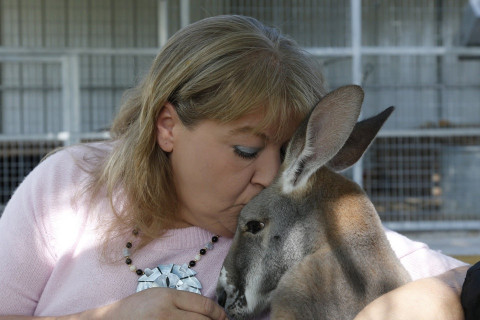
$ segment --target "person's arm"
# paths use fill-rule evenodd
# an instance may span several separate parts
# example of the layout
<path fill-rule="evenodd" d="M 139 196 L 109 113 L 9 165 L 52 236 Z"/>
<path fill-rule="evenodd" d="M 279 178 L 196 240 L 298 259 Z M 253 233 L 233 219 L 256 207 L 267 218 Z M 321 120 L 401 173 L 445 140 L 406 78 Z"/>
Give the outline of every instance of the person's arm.
<path fill-rule="evenodd" d="M 353 320 L 404 320 L 408 319 L 437 320 L 460 320 L 464 319 L 463 310 L 460 301 L 460 296 L 462 285 L 464 281 L 468 266 L 456 268 L 434 277 L 425 278 L 413 281 L 378 298 L 365 307 Z"/>
<path fill-rule="evenodd" d="M 35 178 L 41 173 L 37 168 L 29 174 L 11 197 L 0 219 L 0 255 L 2 259 L 0 266 L 0 315 L 17 314 L 33 314 L 56 261 L 52 247 L 53 241 L 47 237 L 44 231 L 44 222 L 37 213 L 43 209 L 43 202 L 37 201 L 41 192 L 37 190 L 48 189 L 49 183 L 42 174 L 43 180 Z"/>
<path fill-rule="evenodd" d="M 223 320 L 227 319 L 225 311 L 213 300 L 198 294 L 166 288 L 153 288 L 139 292 L 121 300 L 105 306 L 75 314 L 55 317 L 10 316 L 0 316 L 0 320 L 28 320 L 32 319 L 55 320 L 93 320 L 97 319 L 101 320 L 158 319 L 206 319 Z"/>

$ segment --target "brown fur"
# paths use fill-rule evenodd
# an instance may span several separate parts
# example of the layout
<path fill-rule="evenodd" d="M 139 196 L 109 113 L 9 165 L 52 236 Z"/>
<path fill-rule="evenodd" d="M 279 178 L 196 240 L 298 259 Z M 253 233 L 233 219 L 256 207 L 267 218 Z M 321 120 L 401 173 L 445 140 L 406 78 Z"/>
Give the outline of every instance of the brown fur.
<path fill-rule="evenodd" d="M 351 319 L 369 303 L 381 295 L 409 281 L 409 276 L 392 250 L 374 206 L 360 186 L 336 172 L 354 164 L 366 150 L 384 122 L 392 112 L 391 108 L 372 118 L 356 123 L 363 98 L 363 91 L 354 85 L 338 89 L 321 100 L 312 113 L 297 129 L 287 149 L 285 161 L 274 183 L 249 202 L 240 213 L 237 231 L 230 251 L 225 260 L 217 291 L 220 303 L 224 305 L 229 316 L 236 319 L 247 319 L 271 306 L 272 319 Z M 248 228 L 253 224 L 261 225 L 265 227 Z"/>
<path fill-rule="evenodd" d="M 393 252 L 383 230 L 380 220 L 373 205 L 365 193 L 358 185 L 325 167 L 319 170 L 311 181 L 316 181 L 309 192 L 317 195 L 319 206 L 318 211 L 323 213 L 317 215 L 318 223 L 324 225 L 325 234 L 317 239 L 316 250 L 286 272 L 280 281 L 272 299 L 272 319 L 345 319 L 338 310 L 343 310 L 344 316 L 349 313 L 354 315 L 371 301 L 371 295 L 361 291 L 351 295 L 356 290 L 349 281 L 344 281 L 346 266 L 357 269 L 360 274 L 371 277 L 365 281 L 376 279 L 389 278 L 389 281 L 384 281 L 364 290 L 384 292 L 389 291 L 378 287 L 382 286 L 392 289 L 409 281 L 410 277 Z M 324 300 L 331 300 L 338 308 L 323 308 Z M 328 314 L 332 310 L 336 310 L 335 314 Z M 375 252 L 375 256 L 370 255 L 371 250 Z M 328 312 L 321 317 L 317 314 Z M 350 300 L 355 298 L 355 304 Z M 354 305 L 352 309 L 347 308 Z"/>

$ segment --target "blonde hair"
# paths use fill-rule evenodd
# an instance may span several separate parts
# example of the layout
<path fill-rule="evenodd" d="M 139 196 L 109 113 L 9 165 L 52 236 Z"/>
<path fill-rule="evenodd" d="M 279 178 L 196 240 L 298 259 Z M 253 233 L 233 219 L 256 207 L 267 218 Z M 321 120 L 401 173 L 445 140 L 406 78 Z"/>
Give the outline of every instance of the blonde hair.
<path fill-rule="evenodd" d="M 104 163 L 94 175 L 91 191 L 98 191 L 106 186 L 106 191 L 117 218 L 111 225 L 108 234 L 140 228 L 142 237 L 139 247 L 143 246 L 173 225 L 177 208 L 177 200 L 169 160 L 166 154 L 158 145 L 156 139 L 156 120 L 163 106 L 168 102 L 173 104 L 183 124 L 188 127 L 194 127 L 199 121 L 210 119 L 225 123 L 239 118 L 262 108 L 266 115 L 258 129 L 274 126 L 277 130 L 276 134 L 280 137 L 285 124 L 302 120 L 311 109 L 325 93 L 324 82 L 320 69 L 315 60 L 302 50 L 294 41 L 283 35 L 276 29 L 265 26 L 253 18 L 233 15 L 211 17 L 189 25 L 172 36 L 156 57 L 149 72 L 140 84 L 126 93 L 123 105 L 112 126 L 111 133 L 115 141 L 113 151 L 104 159 Z M 114 201 L 116 190 L 121 190 L 124 205 L 121 210 L 115 210 Z"/>

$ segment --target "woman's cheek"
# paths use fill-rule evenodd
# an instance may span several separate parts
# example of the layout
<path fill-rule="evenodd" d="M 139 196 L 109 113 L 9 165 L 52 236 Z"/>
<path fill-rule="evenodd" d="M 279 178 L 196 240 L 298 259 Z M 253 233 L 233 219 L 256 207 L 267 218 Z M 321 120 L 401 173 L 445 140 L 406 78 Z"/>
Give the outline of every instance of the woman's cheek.
<path fill-rule="evenodd" d="M 226 229 L 232 233 L 232 237 L 235 232 L 237 227 L 238 217 L 240 213 L 241 208 L 236 208 L 236 210 L 233 210 L 226 215 L 223 224 Z"/>

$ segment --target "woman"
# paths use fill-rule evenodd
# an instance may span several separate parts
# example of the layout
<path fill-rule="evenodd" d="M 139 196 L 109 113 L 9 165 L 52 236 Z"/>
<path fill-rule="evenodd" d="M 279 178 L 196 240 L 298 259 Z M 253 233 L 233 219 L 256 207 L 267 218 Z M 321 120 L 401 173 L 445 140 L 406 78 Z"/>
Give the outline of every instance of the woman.
<path fill-rule="evenodd" d="M 225 312 L 212 300 L 218 275 L 236 226 L 236 219 L 243 205 L 271 182 L 281 164 L 283 149 L 300 121 L 326 92 L 322 75 L 314 61 L 291 40 L 251 18 L 236 16 L 221 16 L 203 20 L 186 27 L 173 36 L 157 56 L 148 75 L 136 88 L 129 92 L 112 128 L 112 141 L 65 149 L 50 156 L 28 176 L 10 200 L 0 221 L 0 253 L 5 262 L 0 265 L 0 315 L 62 316 L 66 318 L 159 319 L 225 319 Z M 432 271 L 426 266 L 424 276 L 435 275 L 462 264 L 401 239 L 396 246 L 413 248 L 439 264 Z M 456 295 L 438 304 L 459 307 L 459 299 Z M 380 299 L 370 306 L 378 316 L 385 303 Z M 448 281 L 442 281 L 435 292 L 442 294 Z M 420 284 L 418 292 L 431 290 L 430 284 Z M 411 309 L 408 304 L 397 307 L 406 315 Z M 143 290 L 152 286 L 162 287 Z"/>

